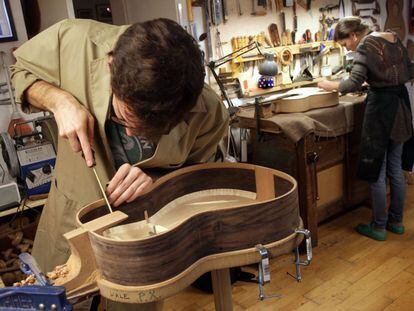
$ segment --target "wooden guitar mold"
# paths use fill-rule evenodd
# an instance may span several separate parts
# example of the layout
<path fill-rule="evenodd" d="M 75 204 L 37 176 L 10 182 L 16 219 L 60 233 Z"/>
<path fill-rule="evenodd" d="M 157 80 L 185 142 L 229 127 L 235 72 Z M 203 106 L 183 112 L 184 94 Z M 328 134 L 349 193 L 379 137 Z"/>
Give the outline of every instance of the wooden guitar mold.
<path fill-rule="evenodd" d="M 403 13 L 404 1 L 402 0 L 387 0 L 386 6 L 387 10 L 387 18 L 385 23 L 384 30 L 390 30 L 395 31 L 398 35 L 401 41 L 405 41 L 405 35 L 406 31 L 405 26 L 405 22 L 403 17 Z"/>
<path fill-rule="evenodd" d="M 77 215 L 80 228 L 66 234 L 73 252 L 68 264 L 73 272 L 63 285 L 70 285 L 67 291 L 75 296 L 81 283 L 91 283 L 84 290 L 92 287 L 91 279 L 95 279 L 102 295 L 108 299 L 131 303 L 144 303 L 163 299 L 177 293 L 205 272 L 260 262 L 260 256 L 254 246 L 261 244 L 267 248 L 271 257 L 290 252 L 303 240 L 294 230 L 303 227 L 299 214 L 297 183 L 291 176 L 276 170 L 248 164 L 234 163 L 211 163 L 186 167 L 164 176 L 156 181 L 151 190 L 133 202 L 122 206 L 109 215 L 103 199 L 83 207 Z"/>

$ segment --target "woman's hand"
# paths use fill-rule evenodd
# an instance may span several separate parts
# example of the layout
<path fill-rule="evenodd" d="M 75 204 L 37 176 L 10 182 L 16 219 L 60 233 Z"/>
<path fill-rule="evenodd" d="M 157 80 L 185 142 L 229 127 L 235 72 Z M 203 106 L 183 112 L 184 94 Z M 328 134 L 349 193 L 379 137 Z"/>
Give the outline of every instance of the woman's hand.
<path fill-rule="evenodd" d="M 327 91 L 329 91 L 338 90 L 339 86 L 339 82 L 324 80 L 319 82 L 318 83 L 318 87 L 323 89 Z"/>
<path fill-rule="evenodd" d="M 121 166 L 118 170 L 115 175 L 110 182 L 107 188 L 107 193 L 110 204 L 116 207 L 120 205 L 125 202 L 129 203 L 145 192 L 150 188 L 154 181 L 139 168 L 126 163 Z"/>

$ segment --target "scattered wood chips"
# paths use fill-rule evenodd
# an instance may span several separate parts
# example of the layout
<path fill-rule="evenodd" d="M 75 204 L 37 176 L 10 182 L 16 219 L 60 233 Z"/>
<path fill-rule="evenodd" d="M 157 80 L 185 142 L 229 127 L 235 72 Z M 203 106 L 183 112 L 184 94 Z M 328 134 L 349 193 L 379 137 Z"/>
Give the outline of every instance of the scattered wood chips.
<path fill-rule="evenodd" d="M 46 276 L 53 285 L 53 281 L 59 278 L 63 278 L 67 276 L 69 272 L 69 270 L 66 264 L 61 265 L 54 267 L 56 268 L 52 271 L 47 273 Z M 19 282 L 16 282 L 12 285 L 18 287 L 28 285 L 34 285 L 36 282 L 35 275 L 31 274 L 27 276 L 27 278 Z"/>

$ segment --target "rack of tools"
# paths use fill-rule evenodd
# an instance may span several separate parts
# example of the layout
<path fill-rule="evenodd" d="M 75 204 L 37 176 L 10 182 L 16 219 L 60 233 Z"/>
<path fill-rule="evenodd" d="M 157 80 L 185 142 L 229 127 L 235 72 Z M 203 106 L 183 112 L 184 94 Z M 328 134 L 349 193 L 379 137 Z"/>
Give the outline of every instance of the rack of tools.
<path fill-rule="evenodd" d="M 332 41 L 323 41 L 319 42 L 314 42 L 273 47 L 263 47 L 261 48 L 264 53 L 270 53 L 274 55 L 276 61 L 280 67 L 280 71 L 276 78 L 275 87 L 264 89 L 253 87 L 248 88 L 244 82 L 245 88 L 243 94 L 244 97 L 250 97 L 279 91 L 304 86 L 313 85 L 326 77 L 332 75 L 332 71 L 329 67 L 329 73 L 323 72 L 326 63 L 325 59 L 330 52 L 334 50 L 338 51 L 340 67 L 344 65 L 344 54 L 343 50 L 339 44 Z M 238 76 L 242 70 L 246 63 L 252 63 L 263 60 L 263 55 L 256 53 L 246 53 L 241 56 L 233 60 L 234 66 L 232 67 L 234 76 Z M 291 67 L 295 66 L 298 60 L 300 60 L 300 68 L 294 74 Z M 312 73 L 315 65 L 319 65 L 319 72 L 315 77 Z M 242 66 L 239 70 L 235 69 L 236 66 Z"/>

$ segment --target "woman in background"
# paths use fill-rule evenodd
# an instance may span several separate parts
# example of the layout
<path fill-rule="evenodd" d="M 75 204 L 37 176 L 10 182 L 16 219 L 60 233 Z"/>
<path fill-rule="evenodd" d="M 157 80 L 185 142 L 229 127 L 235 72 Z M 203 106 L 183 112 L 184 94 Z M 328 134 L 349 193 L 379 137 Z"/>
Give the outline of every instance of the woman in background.
<path fill-rule="evenodd" d="M 368 83 L 369 87 L 366 102 L 357 172 L 358 177 L 368 181 L 370 185 L 373 214 L 373 221 L 367 224 L 359 224 L 355 229 L 361 234 L 380 241 L 386 240 L 386 230 L 399 234 L 404 234 L 403 213 L 405 197 L 405 180 L 402 168 L 412 171 L 414 158 L 410 157 L 403 157 L 403 152 L 410 152 L 414 146 L 412 118 L 408 93 L 404 84 L 413 77 L 414 67 L 409 58 L 407 51 L 395 33 L 391 32 L 372 32 L 367 24 L 361 21 L 360 17 L 345 17 L 340 20 L 335 29 L 334 40 L 350 51 L 355 51 L 353 66 L 349 79 L 340 82 L 326 81 L 319 82 L 318 86 L 326 90 L 337 90 L 342 93 L 358 91 L 364 83 Z M 391 195 L 390 207 L 387 212 L 387 203 L 386 180 L 387 175 L 390 181 Z"/>

